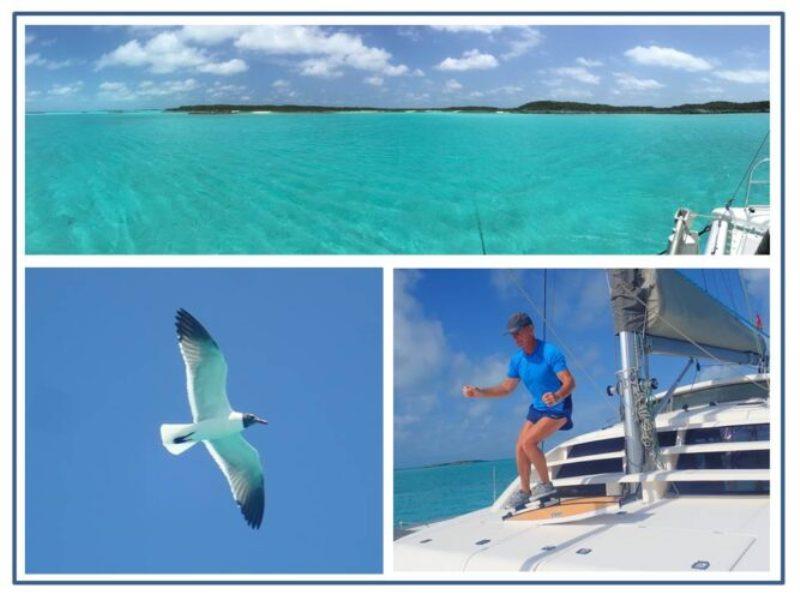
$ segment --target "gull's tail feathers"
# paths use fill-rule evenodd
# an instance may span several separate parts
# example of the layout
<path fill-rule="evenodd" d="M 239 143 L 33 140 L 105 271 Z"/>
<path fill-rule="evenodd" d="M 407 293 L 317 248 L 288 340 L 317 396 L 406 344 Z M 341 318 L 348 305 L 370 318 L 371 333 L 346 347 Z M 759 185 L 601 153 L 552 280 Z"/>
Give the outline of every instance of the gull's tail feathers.
<path fill-rule="evenodd" d="M 198 442 L 190 439 L 194 429 L 194 424 L 162 424 L 160 430 L 162 443 L 169 452 L 174 455 L 179 455 L 186 451 Z"/>

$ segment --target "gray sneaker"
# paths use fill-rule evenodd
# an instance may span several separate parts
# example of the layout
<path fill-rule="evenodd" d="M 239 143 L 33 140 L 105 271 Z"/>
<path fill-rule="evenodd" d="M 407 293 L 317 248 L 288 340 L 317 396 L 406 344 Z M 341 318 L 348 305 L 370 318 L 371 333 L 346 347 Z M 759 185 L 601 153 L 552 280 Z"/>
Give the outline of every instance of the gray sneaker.
<path fill-rule="evenodd" d="M 532 488 L 529 500 L 534 500 L 542 498 L 549 496 L 555 495 L 557 492 L 556 488 L 549 482 L 545 484 L 540 482 L 540 483 L 535 484 Z"/>
<path fill-rule="evenodd" d="M 520 490 L 516 490 L 509 498 L 506 502 L 504 506 L 506 508 L 517 510 L 522 507 L 527 503 L 530 498 L 530 493 Z"/>

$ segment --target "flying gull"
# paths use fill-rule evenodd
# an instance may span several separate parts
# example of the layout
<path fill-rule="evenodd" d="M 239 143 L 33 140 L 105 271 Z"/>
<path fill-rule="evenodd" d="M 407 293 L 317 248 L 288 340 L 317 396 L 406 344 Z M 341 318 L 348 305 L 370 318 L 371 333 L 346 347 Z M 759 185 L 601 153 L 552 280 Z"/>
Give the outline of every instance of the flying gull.
<path fill-rule="evenodd" d="M 162 443 L 169 452 L 177 456 L 202 441 L 227 479 L 234 498 L 249 526 L 253 528 L 260 528 L 264 510 L 264 481 L 259 453 L 245 439 L 241 432 L 246 428 L 256 423 L 267 425 L 267 421 L 252 414 L 233 411 L 229 403 L 226 392 L 227 363 L 217 344 L 205 328 L 187 310 L 179 309 L 176 316 L 176 326 L 180 350 L 185 364 L 188 397 L 193 419 L 192 424 L 162 424 L 161 429 Z"/>

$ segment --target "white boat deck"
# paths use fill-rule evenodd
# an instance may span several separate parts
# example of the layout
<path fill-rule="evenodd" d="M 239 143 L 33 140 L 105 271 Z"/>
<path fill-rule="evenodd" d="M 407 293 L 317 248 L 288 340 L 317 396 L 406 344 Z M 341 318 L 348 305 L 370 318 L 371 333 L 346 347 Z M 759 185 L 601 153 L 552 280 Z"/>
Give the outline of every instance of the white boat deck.
<path fill-rule="evenodd" d="M 695 569 L 713 571 L 766 570 L 769 566 L 769 554 L 766 545 L 769 516 L 769 498 L 765 496 L 729 496 L 725 497 L 682 497 L 646 504 L 636 501 L 623 506 L 620 513 L 602 515 L 571 523 L 545 525 L 528 522 L 503 521 L 498 512 L 487 509 L 423 528 L 397 541 L 394 546 L 395 568 L 399 570 L 457 571 L 597 571 L 601 570 L 684 571 Z"/>

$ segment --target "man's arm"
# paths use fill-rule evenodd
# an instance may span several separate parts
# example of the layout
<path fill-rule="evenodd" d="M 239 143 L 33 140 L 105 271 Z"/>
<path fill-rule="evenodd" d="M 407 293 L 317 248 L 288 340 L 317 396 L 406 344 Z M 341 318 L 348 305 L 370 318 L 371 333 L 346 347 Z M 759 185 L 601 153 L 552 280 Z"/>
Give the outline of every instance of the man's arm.
<path fill-rule="evenodd" d="M 546 392 L 542 397 L 542 401 L 548 406 L 552 406 L 559 403 L 568 396 L 569 396 L 576 386 L 575 381 L 569 370 L 565 369 L 565 370 L 557 372 L 556 375 L 561 383 L 562 384 L 560 388 L 554 392 Z"/>
<path fill-rule="evenodd" d="M 502 397 L 508 395 L 514 391 L 519 383 L 519 379 L 508 377 L 503 382 L 491 387 L 480 387 L 468 385 L 463 386 L 462 392 L 465 397 L 474 398 L 487 398 Z"/>

